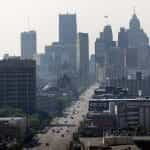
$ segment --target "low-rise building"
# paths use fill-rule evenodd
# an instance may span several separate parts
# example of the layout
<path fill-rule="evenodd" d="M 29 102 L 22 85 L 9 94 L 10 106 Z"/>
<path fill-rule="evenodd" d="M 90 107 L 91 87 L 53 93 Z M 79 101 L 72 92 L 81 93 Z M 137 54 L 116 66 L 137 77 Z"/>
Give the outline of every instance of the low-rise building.
<path fill-rule="evenodd" d="M 24 140 L 23 139 L 25 135 L 26 129 L 26 118 L 18 117 L 4 117 L 0 118 L 0 142 L 4 141 L 7 142 L 12 142 L 13 138 L 14 139 Z M 9 141 L 10 140 L 12 141 Z"/>
<path fill-rule="evenodd" d="M 109 104 L 109 111 L 110 113 L 115 115 L 117 119 L 116 124 L 117 122 L 117 127 L 121 129 L 126 128 L 126 129 L 128 128 L 137 129 L 138 127 L 142 127 L 143 129 L 148 131 L 150 128 L 150 107 L 150 99 L 142 97 L 137 97 L 139 98 L 128 99 L 130 98 L 114 99 L 95 99 L 93 100 L 98 102 L 102 105 L 98 106 L 103 109 L 103 114 L 104 112 L 104 111 L 108 111 L 108 107 L 102 107 L 105 106 L 108 102 Z M 98 110 L 97 107 L 94 107 L 96 110 L 96 111 Z M 101 110 L 98 112 L 102 112 L 102 110 L 98 109 Z M 91 101 L 93 101 L 92 99 Z M 90 105 L 89 107 L 91 107 Z M 92 108 L 93 110 L 93 106 Z M 107 115 L 108 117 L 108 114 Z"/>

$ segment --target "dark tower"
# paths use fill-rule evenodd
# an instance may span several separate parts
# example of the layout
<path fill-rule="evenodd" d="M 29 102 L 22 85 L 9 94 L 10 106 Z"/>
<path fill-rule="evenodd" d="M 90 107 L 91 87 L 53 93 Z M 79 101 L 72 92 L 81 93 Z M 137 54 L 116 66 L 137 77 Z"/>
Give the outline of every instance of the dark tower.
<path fill-rule="evenodd" d="M 135 13 L 134 13 L 130 21 L 130 29 L 138 31 L 136 30 L 140 30 L 141 26 L 140 25 L 140 21 Z"/>
<path fill-rule="evenodd" d="M 79 64 L 80 66 L 79 65 L 80 78 L 80 82 L 83 86 L 87 87 L 85 86 L 88 86 L 89 78 L 89 40 L 88 33 L 79 33 L 79 43 L 80 49 L 79 47 L 80 53 L 79 51 L 80 55 L 79 53 L 80 57 L 79 55 L 80 62 Z"/>
<path fill-rule="evenodd" d="M 37 41 L 36 32 L 34 31 L 30 31 L 28 32 L 22 32 L 21 35 L 21 57 L 24 59 L 32 59 L 36 56 L 37 50 Z"/>
<path fill-rule="evenodd" d="M 107 48 L 108 48 L 112 47 L 113 37 L 112 29 L 110 25 L 108 25 L 104 27 L 103 37 L 104 39 L 104 43 L 106 47 Z"/>
<path fill-rule="evenodd" d="M 124 29 L 126 28 L 120 28 L 120 32 L 118 34 L 118 46 L 123 49 L 129 48 L 128 47 L 128 34 L 126 30 Z"/>
<path fill-rule="evenodd" d="M 62 14 L 64 15 L 59 15 L 59 42 L 62 44 L 74 44 L 76 43 L 77 35 L 77 30 L 76 15 L 74 14 Z"/>

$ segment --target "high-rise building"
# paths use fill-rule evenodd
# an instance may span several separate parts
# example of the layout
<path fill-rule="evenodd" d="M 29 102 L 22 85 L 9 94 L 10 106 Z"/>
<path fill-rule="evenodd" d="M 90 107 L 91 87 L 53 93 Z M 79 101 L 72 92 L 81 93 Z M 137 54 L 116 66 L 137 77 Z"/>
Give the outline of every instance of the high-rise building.
<path fill-rule="evenodd" d="M 23 60 L 19 58 L 8 58 L 10 59 L 5 59 L 0 61 L 0 106 L 11 106 L 17 108 L 21 108 L 26 111 L 29 112 L 31 112 L 35 110 L 36 98 L 36 65 L 34 60 L 27 60 L 25 59 Z"/>
<path fill-rule="evenodd" d="M 106 81 L 106 74 L 109 63 L 108 64 L 109 59 L 108 61 L 110 51 L 116 47 L 116 42 L 113 41 L 113 38 L 112 29 L 110 25 L 106 25 L 104 28 L 103 32 L 100 33 L 100 37 L 96 39 L 95 46 L 95 51 L 96 57 L 95 55 L 96 61 L 96 77 L 99 82 L 104 82 L 105 79 Z"/>
<path fill-rule="evenodd" d="M 59 42 L 62 44 L 76 44 L 77 36 L 77 25 L 76 18 L 76 14 L 62 14 L 60 15 L 59 16 Z"/>
<path fill-rule="evenodd" d="M 96 80 L 100 82 L 104 81 L 105 79 L 106 63 L 106 51 L 104 42 L 103 33 L 104 32 L 101 32 L 100 37 L 96 39 L 95 44 L 95 55 L 96 71 Z"/>
<path fill-rule="evenodd" d="M 129 48 L 128 47 L 128 34 L 125 28 L 120 28 L 120 32 L 118 34 L 118 46 L 123 49 Z"/>
<path fill-rule="evenodd" d="M 150 62 L 149 57 L 150 55 L 149 50 L 150 52 L 149 40 L 147 35 L 141 27 L 141 25 L 140 21 L 135 12 L 130 20 L 129 27 L 130 28 L 126 30 L 125 28 L 120 28 L 120 32 L 118 34 L 118 42 L 117 40 L 118 46 L 113 40 L 112 30 L 110 25 L 105 26 L 103 32 L 100 33 L 100 37 L 96 39 L 95 45 L 96 71 L 96 77 L 98 81 L 103 81 L 112 78 L 112 77 L 116 79 L 119 78 L 126 77 L 138 71 L 144 73 L 144 76 L 148 76 L 150 74 L 150 70 L 149 68 Z"/>
<path fill-rule="evenodd" d="M 136 14 L 134 13 L 130 21 L 129 25 L 130 27 L 128 31 L 128 36 L 129 48 L 140 48 L 147 47 L 149 44 L 149 40 L 146 34 L 141 27 L 140 21 Z"/>
<path fill-rule="evenodd" d="M 95 70 L 96 72 L 95 67 L 96 67 L 95 64 L 95 55 L 93 53 L 90 58 L 90 66 L 89 70 L 90 74 L 94 75 L 95 77 Z"/>
<path fill-rule="evenodd" d="M 34 31 L 31 31 L 27 32 L 22 32 L 21 35 L 21 57 L 24 59 L 34 59 L 35 55 L 36 57 L 37 49 L 37 41 L 36 32 Z"/>
<path fill-rule="evenodd" d="M 113 47 L 112 49 L 111 47 L 107 53 L 107 54 L 106 58 L 107 57 L 106 61 L 107 65 L 106 63 L 105 77 L 108 78 L 105 80 L 112 79 L 121 78 L 123 77 L 125 73 L 124 66 L 124 53 L 121 49 L 117 47 Z"/>
<path fill-rule="evenodd" d="M 65 66 L 63 67 L 69 66 L 67 72 L 72 72 L 75 76 L 76 71 L 77 57 L 77 29 L 76 14 L 63 14 L 59 15 L 59 44 L 64 50 L 64 52 L 63 57 L 68 59 L 65 60 Z M 69 74 L 67 74 L 70 76 L 73 76 Z M 67 65 L 66 63 L 67 61 Z"/>
<path fill-rule="evenodd" d="M 79 66 L 80 82 L 80 84 L 86 87 L 88 85 L 89 77 L 89 42 L 88 33 L 79 33 L 79 62 L 80 60 Z"/>
<path fill-rule="evenodd" d="M 130 68 L 131 69 L 135 70 L 134 69 L 136 70 L 138 66 L 138 50 L 135 48 L 128 48 L 126 51 L 126 64 L 129 72 Z"/>
<path fill-rule="evenodd" d="M 103 38 L 105 46 L 107 48 L 108 48 L 112 47 L 113 41 L 113 36 L 112 29 L 110 25 L 108 25 L 104 27 L 103 37 L 104 39 Z"/>
<path fill-rule="evenodd" d="M 135 11 L 130 21 L 129 25 L 131 30 L 137 31 L 141 29 L 140 21 L 135 13 Z"/>
<path fill-rule="evenodd" d="M 136 14 L 135 12 L 130 20 L 129 27 L 130 25 L 130 27 L 128 31 L 128 40 L 129 48 L 135 48 L 137 49 L 138 65 L 138 69 L 141 70 L 149 70 L 149 62 L 150 64 L 149 57 L 149 40 L 147 35 L 142 28 L 141 25 L 140 21 L 137 15 Z"/>
<path fill-rule="evenodd" d="M 96 67 L 95 60 L 95 56 L 93 53 L 90 58 L 89 65 L 89 79 L 90 77 L 89 81 L 90 79 L 90 84 L 94 83 L 96 79 Z"/>

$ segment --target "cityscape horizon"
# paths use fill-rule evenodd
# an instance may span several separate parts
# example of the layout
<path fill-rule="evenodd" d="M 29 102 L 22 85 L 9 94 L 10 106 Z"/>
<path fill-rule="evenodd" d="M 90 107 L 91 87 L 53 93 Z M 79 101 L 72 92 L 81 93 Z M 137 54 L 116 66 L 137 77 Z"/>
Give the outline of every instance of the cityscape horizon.
<path fill-rule="evenodd" d="M 78 31 L 88 32 L 90 39 L 90 54 L 94 54 L 94 42 L 96 38 L 99 34 L 99 32 L 103 30 L 103 26 L 107 24 L 105 23 L 108 22 L 112 25 L 115 41 L 117 38 L 117 33 L 120 27 L 124 26 L 124 27 L 128 28 L 128 21 L 132 15 L 134 5 L 136 8 L 136 12 L 140 19 L 143 27 L 148 35 L 150 34 L 148 26 L 148 17 L 147 13 L 145 13 L 148 9 L 146 4 L 144 3 L 134 1 L 129 3 L 130 2 L 123 2 L 124 8 L 122 3 L 117 1 L 117 6 L 112 5 L 112 9 L 109 5 L 109 2 L 102 1 L 99 7 L 95 4 L 89 1 L 89 5 L 85 6 L 82 4 L 82 2 L 80 6 L 78 1 L 72 3 L 68 3 L 64 2 L 66 4 L 66 8 L 62 6 L 65 6 L 60 2 L 59 8 L 54 2 L 52 6 L 48 6 L 47 0 L 44 5 L 40 1 L 37 2 L 37 6 L 34 13 L 31 8 L 36 4 L 32 1 L 28 2 L 19 3 L 14 6 L 15 2 L 11 5 L 15 7 L 9 9 L 12 10 L 12 14 L 9 13 L 5 15 L 4 9 L 6 6 L 7 2 L 4 3 L 4 8 L 1 9 L 2 13 L 0 17 L 2 20 L 5 16 L 5 19 L 2 24 L 2 32 L 0 28 L 0 31 L 5 39 L 0 39 L 1 43 L 0 50 L 1 48 L 0 56 L 2 57 L 4 53 L 8 53 L 11 55 L 20 55 L 20 32 L 28 30 L 36 30 L 38 37 L 38 53 L 43 53 L 45 45 L 50 45 L 54 41 L 58 41 L 58 15 L 62 13 L 76 13 L 78 22 Z M 12 24 L 13 29 L 13 33 L 10 28 L 4 29 Z M 108 21 L 103 17 L 107 15 L 109 17 Z M 55 11 L 49 13 L 48 10 L 49 8 Z M 40 16 L 39 14 L 39 10 L 43 10 Z M 14 20 L 14 22 L 10 22 L 12 16 Z M 87 13 L 89 9 L 92 13 Z M 117 16 L 117 15 L 119 11 L 120 15 L 121 16 Z M 11 42 L 8 46 L 7 41 Z M 28 9 L 28 5 L 30 6 Z M 7 34 L 7 38 L 5 37 Z M 20 14 L 17 13 L 20 12 Z"/>
<path fill-rule="evenodd" d="M 112 1 L 108 0 L 91 0 L 87 1 L 75 0 L 55 0 L 55 2 L 36 0 L 14 0 L 9 2 L 5 0 L 2 8 L 0 5 L 0 19 L 3 19 L 0 30 L 0 70 L 0 150 L 101 150 L 150 150 L 150 49 L 149 4 L 138 0 L 128 0 L 124 1 L 116 0 Z M 137 4 L 131 10 L 130 6 L 133 3 Z"/>

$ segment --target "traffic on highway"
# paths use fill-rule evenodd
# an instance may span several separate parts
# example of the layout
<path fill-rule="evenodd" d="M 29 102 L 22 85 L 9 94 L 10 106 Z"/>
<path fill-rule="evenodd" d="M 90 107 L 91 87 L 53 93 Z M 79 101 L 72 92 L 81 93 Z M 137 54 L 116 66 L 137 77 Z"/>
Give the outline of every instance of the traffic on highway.
<path fill-rule="evenodd" d="M 73 133 L 77 131 L 81 121 L 83 120 L 86 115 L 88 111 L 88 102 L 93 93 L 95 86 L 93 86 L 86 91 L 86 92 L 81 95 L 79 100 L 73 102 L 71 107 L 66 109 L 63 113 L 63 117 L 60 117 L 56 118 L 52 121 L 50 126 L 45 128 L 45 130 L 43 133 L 39 133 L 37 136 L 38 139 L 40 144 L 32 149 L 33 150 L 67 150 L 69 146 L 69 144 L 72 139 L 72 137 Z"/>

